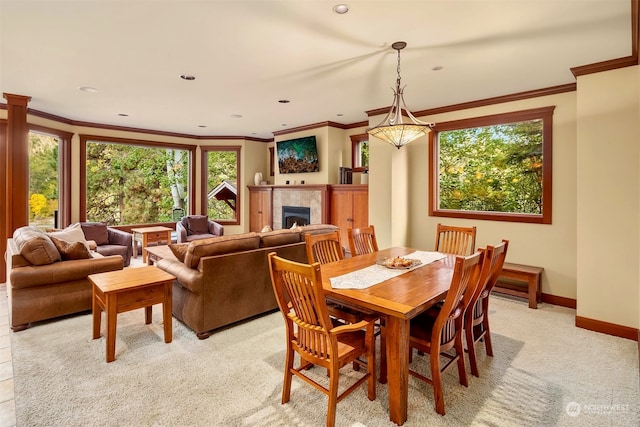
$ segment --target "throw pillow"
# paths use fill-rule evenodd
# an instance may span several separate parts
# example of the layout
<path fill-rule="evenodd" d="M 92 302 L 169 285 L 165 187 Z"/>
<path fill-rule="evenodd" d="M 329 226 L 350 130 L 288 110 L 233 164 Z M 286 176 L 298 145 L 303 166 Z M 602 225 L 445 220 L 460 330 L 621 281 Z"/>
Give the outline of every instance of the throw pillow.
<path fill-rule="evenodd" d="M 195 215 L 187 218 L 187 235 L 202 234 L 209 234 L 208 227 L 208 216 L 202 215 Z"/>
<path fill-rule="evenodd" d="M 36 266 L 52 264 L 61 260 L 60 254 L 51 240 L 45 233 L 33 227 L 25 226 L 14 231 L 13 238 L 15 243 L 22 256 L 31 264 Z"/>
<path fill-rule="evenodd" d="M 91 223 L 81 223 L 81 228 L 83 232 L 84 238 L 88 241 L 92 240 L 95 241 L 97 246 L 109 244 L 109 241 L 107 225 L 103 223 L 89 222 Z"/>
<path fill-rule="evenodd" d="M 69 243 L 82 242 L 88 249 L 88 244 L 85 238 L 85 236 L 79 223 L 75 223 L 61 231 L 48 233 L 50 237 L 55 237 L 59 239 Z"/>
<path fill-rule="evenodd" d="M 187 243 L 181 243 L 179 244 L 170 244 L 169 247 L 172 252 L 174 255 L 179 261 L 184 263 L 184 261 L 187 251 L 189 244 Z"/>
<path fill-rule="evenodd" d="M 91 258 L 91 254 L 85 245 L 81 242 L 68 243 L 55 237 L 51 237 L 52 242 L 54 243 L 61 256 L 62 260 L 68 260 L 87 259 Z"/>

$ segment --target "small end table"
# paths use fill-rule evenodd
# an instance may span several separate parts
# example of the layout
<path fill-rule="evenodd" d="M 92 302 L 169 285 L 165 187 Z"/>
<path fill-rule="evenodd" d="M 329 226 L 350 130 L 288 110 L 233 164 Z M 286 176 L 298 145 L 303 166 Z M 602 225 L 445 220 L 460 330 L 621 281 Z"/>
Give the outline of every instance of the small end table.
<path fill-rule="evenodd" d="M 166 242 L 165 244 L 171 243 L 171 234 L 173 230 L 171 228 L 162 226 L 155 226 L 151 227 L 133 228 L 131 230 L 133 234 L 133 252 L 134 258 L 137 258 L 138 248 L 137 249 L 138 239 L 140 239 L 142 245 L 143 263 L 146 263 L 146 253 L 144 249 L 151 243 L 161 244 L 162 242 Z"/>
<path fill-rule="evenodd" d="M 169 344 L 172 340 L 172 289 L 175 276 L 165 272 L 154 266 L 132 268 L 89 275 L 88 279 L 92 284 L 92 300 L 93 340 L 100 337 L 102 311 L 106 312 L 106 359 L 107 363 L 114 361 L 115 357 L 117 314 L 140 308 L 145 308 L 145 324 L 150 324 L 152 319 L 152 305 L 157 304 L 163 304 L 164 341 Z"/>

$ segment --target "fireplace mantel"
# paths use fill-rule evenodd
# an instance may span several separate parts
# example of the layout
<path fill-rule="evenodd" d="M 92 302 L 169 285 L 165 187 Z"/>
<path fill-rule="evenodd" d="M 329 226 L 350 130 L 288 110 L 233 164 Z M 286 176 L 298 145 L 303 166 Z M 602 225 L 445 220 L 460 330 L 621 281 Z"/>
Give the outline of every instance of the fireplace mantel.
<path fill-rule="evenodd" d="M 271 216 L 273 229 L 280 229 L 282 226 L 282 206 L 293 206 L 306 207 L 310 208 L 311 216 L 311 224 L 326 224 L 330 223 L 329 199 L 329 192 L 330 186 L 327 184 L 302 184 L 298 185 L 271 185 L 249 186 L 250 190 L 255 191 L 266 190 L 271 192 L 272 212 Z"/>

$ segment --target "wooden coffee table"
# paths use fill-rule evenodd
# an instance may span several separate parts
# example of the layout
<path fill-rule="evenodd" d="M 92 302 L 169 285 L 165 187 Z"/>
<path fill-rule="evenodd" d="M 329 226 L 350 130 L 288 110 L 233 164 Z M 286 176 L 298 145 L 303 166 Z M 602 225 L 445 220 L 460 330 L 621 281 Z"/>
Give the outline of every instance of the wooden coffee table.
<path fill-rule="evenodd" d="M 111 362 L 115 360 L 115 351 L 117 314 L 140 308 L 145 308 L 145 324 L 150 324 L 152 317 L 152 305 L 157 304 L 163 304 L 164 341 L 169 344 L 172 340 L 172 291 L 174 276 L 153 266 L 134 268 L 89 275 L 88 278 L 92 285 L 93 340 L 100 337 L 102 311 L 106 312 L 106 361 Z"/>
<path fill-rule="evenodd" d="M 147 265 L 153 265 L 159 261 L 163 259 L 177 259 L 169 247 L 165 245 L 159 245 L 161 246 L 149 247 L 142 250 L 146 252 L 147 260 Z"/>
<path fill-rule="evenodd" d="M 131 228 L 133 236 L 133 252 L 134 258 L 137 258 L 138 248 L 137 250 L 138 239 L 140 239 L 142 245 L 143 263 L 146 263 L 146 252 L 143 250 L 151 243 L 161 244 L 160 243 L 170 244 L 172 240 L 171 238 L 172 228 L 161 226 L 154 226 L 152 227 Z"/>

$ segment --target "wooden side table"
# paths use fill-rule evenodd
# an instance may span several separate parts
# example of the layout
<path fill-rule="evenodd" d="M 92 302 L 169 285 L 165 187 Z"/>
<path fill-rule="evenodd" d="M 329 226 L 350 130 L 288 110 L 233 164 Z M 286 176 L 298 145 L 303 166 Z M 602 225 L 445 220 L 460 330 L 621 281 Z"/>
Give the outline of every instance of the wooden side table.
<path fill-rule="evenodd" d="M 162 226 L 154 226 L 152 227 L 132 228 L 131 230 L 133 234 L 133 250 L 134 258 L 137 258 L 138 248 L 137 249 L 138 239 L 140 239 L 142 245 L 143 263 L 146 263 L 146 253 L 144 250 L 151 243 L 160 244 L 164 242 L 167 244 L 171 243 L 171 234 L 173 230 L 171 228 Z"/>
<path fill-rule="evenodd" d="M 526 289 L 520 289 L 519 285 L 512 286 L 499 280 L 493 289 L 496 292 L 527 298 L 529 303 L 529 308 L 537 309 L 537 303 L 542 301 L 541 294 L 541 278 L 544 268 L 540 267 L 505 262 L 501 272 L 500 277 L 526 283 Z"/>
<path fill-rule="evenodd" d="M 88 279 L 92 284 L 92 304 L 93 340 L 100 337 L 102 311 L 106 312 L 106 361 L 111 362 L 115 360 L 117 314 L 140 308 L 145 308 L 145 324 L 150 324 L 152 319 L 152 304 L 163 304 L 163 310 L 164 341 L 169 344 L 172 340 L 172 291 L 174 276 L 153 266 L 148 266 L 88 275 Z"/>

